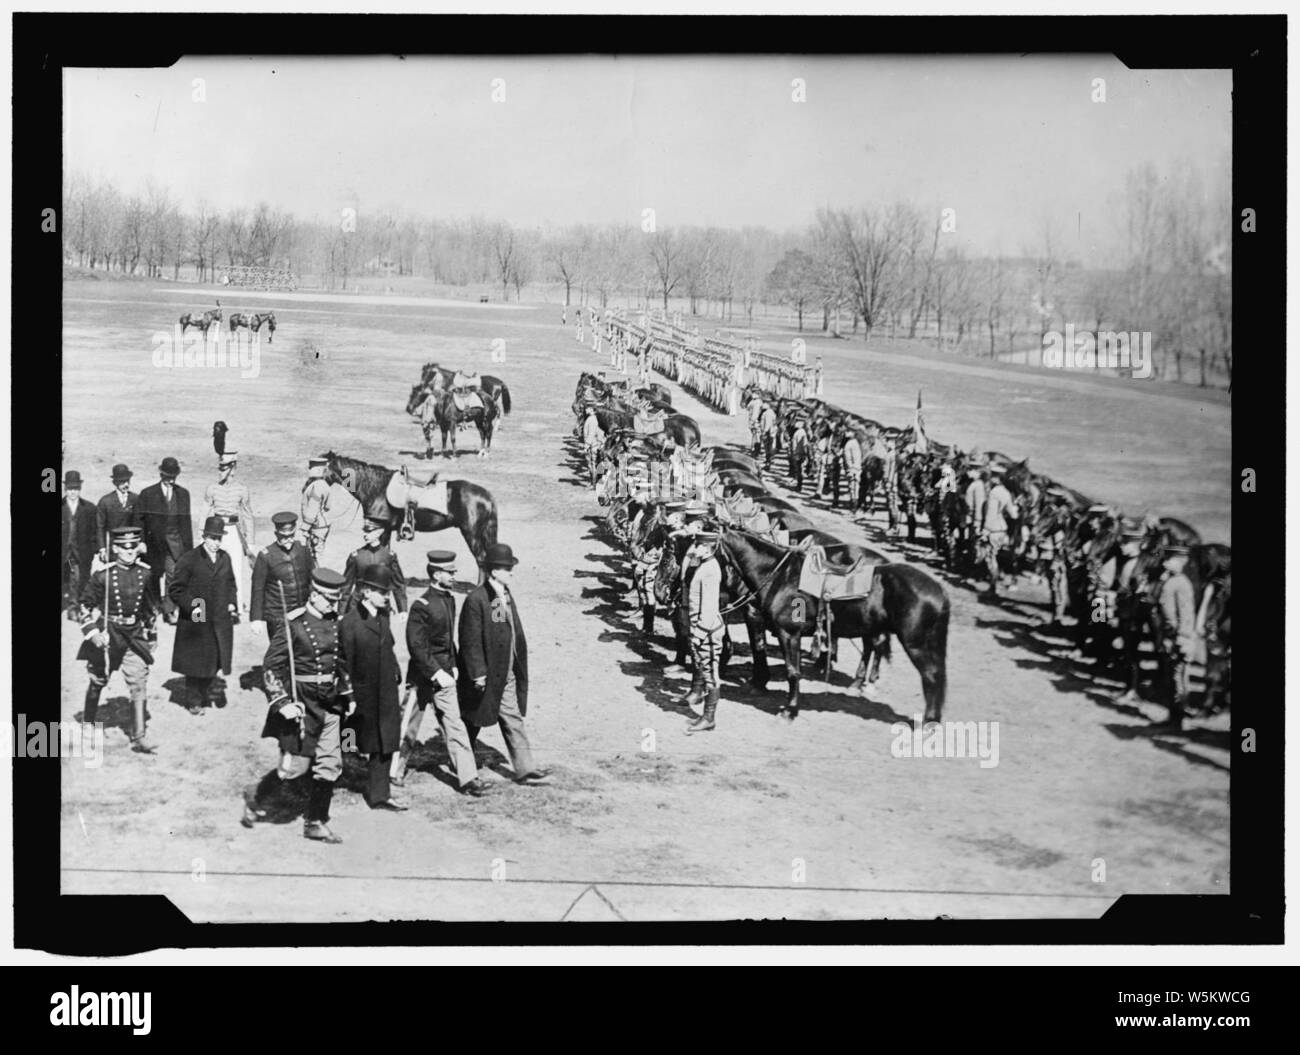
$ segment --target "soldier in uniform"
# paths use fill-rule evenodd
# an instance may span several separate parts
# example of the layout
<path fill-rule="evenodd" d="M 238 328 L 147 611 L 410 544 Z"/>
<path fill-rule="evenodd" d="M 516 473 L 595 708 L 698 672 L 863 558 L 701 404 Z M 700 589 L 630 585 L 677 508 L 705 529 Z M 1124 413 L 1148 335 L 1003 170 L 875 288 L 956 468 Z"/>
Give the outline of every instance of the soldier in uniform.
<path fill-rule="evenodd" d="M 432 703 L 461 793 L 479 798 L 488 786 L 479 778 L 473 748 L 461 714 L 457 691 L 456 606 L 451 588 L 456 570 L 455 553 L 443 550 L 429 550 L 427 556 L 428 590 L 412 603 L 406 629 L 406 638 L 410 660 L 407 673 L 408 690 L 416 693 L 415 706 L 403 735 L 398 757 L 393 762 L 391 782 L 402 787 L 411 751 L 419 741 L 419 732 L 427 707 Z"/>
<path fill-rule="evenodd" d="M 306 606 L 291 611 L 271 640 L 263 661 L 264 679 L 272 703 L 261 736 L 277 739 L 281 753 L 280 762 L 248 793 L 241 823 L 249 829 L 263 819 L 285 783 L 312 772 L 303 836 L 334 845 L 343 841 L 328 826 L 333 787 L 342 772 L 341 719 L 355 709 L 350 681 L 339 651 L 336 608 L 343 584 L 342 576 L 328 568 L 318 568 L 312 575 L 310 594 Z"/>
<path fill-rule="evenodd" d="M 97 504 L 97 539 L 106 546 L 106 537 L 117 527 L 124 526 L 142 527 L 138 506 L 140 495 L 130 490 L 130 483 L 133 473 L 125 463 L 119 463 L 112 467 L 112 481 L 114 489 L 100 498 Z"/>
<path fill-rule="evenodd" d="M 1157 602 L 1160 613 L 1161 644 L 1157 651 L 1164 698 L 1170 714 L 1165 724 L 1172 729 L 1181 729 L 1186 710 L 1188 691 L 1188 666 L 1195 648 L 1196 632 L 1195 628 L 1196 616 L 1193 587 L 1184 572 L 1189 554 L 1188 547 L 1180 545 L 1165 546 L 1164 575 L 1160 583 Z"/>
<path fill-rule="evenodd" d="M 363 524 L 363 535 L 364 545 L 350 554 L 345 567 L 342 613 L 348 613 L 358 600 L 357 587 L 362 570 L 377 564 L 386 567 L 390 576 L 392 596 L 399 614 L 404 614 L 407 609 L 406 585 L 404 575 L 397 557 L 381 540 L 388 526 L 385 521 L 367 516 Z"/>
<path fill-rule="evenodd" d="M 770 469 L 777 435 L 777 421 L 775 412 L 771 404 L 765 402 L 763 408 L 760 419 L 760 428 L 762 436 L 764 463 L 764 469 Z"/>
<path fill-rule="evenodd" d="M 212 516 L 205 521 L 200 546 L 185 553 L 177 563 L 168 587 L 169 597 L 179 610 L 173 655 L 173 671 L 185 676 L 186 705 L 192 715 L 205 715 L 208 704 L 225 707 L 224 693 L 213 691 L 216 674 L 230 674 L 233 649 L 233 624 L 237 611 L 236 581 L 229 554 L 221 548 L 226 529 L 222 517 Z"/>
<path fill-rule="evenodd" d="M 233 478 L 237 463 L 237 451 L 227 451 L 219 457 L 217 482 L 209 485 L 205 493 L 206 517 L 221 517 L 224 524 L 236 528 L 223 534 L 221 548 L 229 555 L 238 585 L 239 607 L 244 612 L 248 611 L 250 592 L 250 563 L 254 548 L 254 517 L 251 507 L 251 496 L 247 485 Z"/>
<path fill-rule="evenodd" d="M 140 495 L 139 510 L 143 527 L 148 559 L 154 574 L 155 589 L 161 593 L 161 581 L 165 574 L 169 582 L 179 558 L 193 547 L 190 495 L 187 489 L 175 483 L 181 466 L 174 457 L 165 457 L 159 465 L 159 482 L 143 489 Z M 175 606 L 165 594 L 161 594 L 164 616 L 170 624 L 177 621 Z"/>
<path fill-rule="evenodd" d="M 718 698 L 719 663 L 725 626 L 720 610 L 721 567 L 716 557 L 718 534 L 713 530 L 701 529 L 695 533 L 695 540 L 687 557 L 684 590 L 689 610 L 690 641 L 695 670 L 692 688 L 682 701 L 689 707 L 704 701 L 703 714 L 687 727 L 688 734 L 714 729 Z"/>
<path fill-rule="evenodd" d="M 64 485 L 65 493 L 61 511 L 61 568 L 64 605 L 69 619 L 78 621 L 80 616 L 79 604 L 82 588 L 91 572 L 95 554 L 105 540 L 96 536 L 97 524 L 96 506 L 81 498 L 82 480 L 78 471 L 70 470 L 65 475 Z"/>
<path fill-rule="evenodd" d="M 331 488 L 324 478 L 327 461 L 324 457 L 309 458 L 308 479 L 302 490 L 301 518 L 313 560 L 319 563 L 330 529 L 326 515 L 328 508 L 328 500 Z"/>
<path fill-rule="evenodd" d="M 253 567 L 250 612 L 251 627 L 256 634 L 274 638 L 288 611 L 303 607 L 310 591 L 311 573 L 316 563 L 307 547 L 295 538 L 297 515 L 287 511 L 274 514 L 272 518 L 276 541 L 259 552 Z"/>
<path fill-rule="evenodd" d="M 1000 578 L 998 554 L 1009 545 L 1009 526 L 1007 521 L 1018 519 L 1018 511 L 1014 500 L 1002 481 L 1003 467 L 996 465 L 991 468 L 993 482 L 985 501 L 984 514 L 980 522 L 981 533 L 980 538 L 989 578 L 988 594 L 997 597 Z"/>
<path fill-rule="evenodd" d="M 861 506 L 860 497 L 861 479 L 863 471 L 863 452 L 858 431 L 850 428 L 847 433 L 844 445 L 840 454 L 843 464 L 843 469 L 847 491 L 847 501 L 850 512 L 856 512 Z M 832 508 L 838 508 L 839 493 L 838 487 L 832 501 Z"/>
<path fill-rule="evenodd" d="M 599 423 L 594 405 L 589 404 L 586 408 L 582 434 L 582 439 L 590 480 L 590 485 L 594 490 L 596 478 L 596 461 L 604 442 L 605 437 Z"/>
<path fill-rule="evenodd" d="M 120 668 L 129 690 L 133 711 L 132 750 L 151 754 L 155 749 L 146 737 L 146 696 L 148 671 L 156 641 L 156 618 L 161 608 L 149 566 L 138 559 L 142 536 L 141 528 L 121 525 L 111 531 L 114 563 L 87 576 L 81 595 L 83 641 L 76 658 L 86 662 L 89 678 L 82 719 L 87 724 L 95 723 L 100 696 L 113 670 Z"/>

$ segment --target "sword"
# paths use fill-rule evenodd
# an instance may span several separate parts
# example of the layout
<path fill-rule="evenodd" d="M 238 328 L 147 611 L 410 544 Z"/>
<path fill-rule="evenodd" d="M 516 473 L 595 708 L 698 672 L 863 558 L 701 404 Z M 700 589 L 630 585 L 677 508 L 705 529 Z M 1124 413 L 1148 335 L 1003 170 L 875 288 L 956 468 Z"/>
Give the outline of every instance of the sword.
<path fill-rule="evenodd" d="M 291 626 L 288 617 L 287 599 L 285 594 L 283 581 L 278 581 L 277 585 L 279 589 L 284 619 L 291 685 L 291 698 L 295 703 L 299 703 L 296 682 L 296 674 Z M 304 715 L 299 714 L 297 721 L 300 740 L 300 748 L 304 733 Z"/>
<path fill-rule="evenodd" d="M 407 684 L 403 703 L 401 721 L 399 728 L 399 740 L 398 751 L 394 753 L 390 767 L 390 779 L 396 778 L 402 759 L 402 750 L 405 745 L 406 735 L 415 706 L 416 692 L 414 685 Z"/>

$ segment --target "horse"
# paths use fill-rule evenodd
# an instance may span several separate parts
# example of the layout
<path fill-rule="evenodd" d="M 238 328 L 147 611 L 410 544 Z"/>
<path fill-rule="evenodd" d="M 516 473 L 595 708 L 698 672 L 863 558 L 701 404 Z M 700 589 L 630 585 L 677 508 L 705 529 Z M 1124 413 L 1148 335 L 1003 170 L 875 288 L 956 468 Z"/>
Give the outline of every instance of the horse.
<path fill-rule="evenodd" d="M 450 388 L 455 376 L 455 371 L 440 367 L 437 363 L 426 363 L 422 370 L 420 381 L 412 387 L 406 408 L 407 413 L 414 416 L 430 391 L 439 391 Z M 490 395 L 499 405 L 502 417 L 509 415 L 511 411 L 511 397 L 508 387 L 501 379 L 492 375 L 478 375 L 480 391 Z"/>
<path fill-rule="evenodd" d="M 471 423 L 475 425 L 480 437 L 479 457 L 487 457 L 490 452 L 495 425 L 500 415 L 497 403 L 486 391 L 471 393 L 477 396 L 481 405 L 462 408 L 457 405 L 458 394 L 446 390 L 431 392 L 426 401 L 433 401 L 433 422 L 441 432 L 442 456 L 448 456 L 447 446 L 449 435 L 451 439 L 451 456 L 457 456 L 456 431 L 464 424 Z M 422 424 L 426 441 L 426 458 L 432 458 L 432 429 L 426 422 L 426 416 L 422 414 Z"/>
<path fill-rule="evenodd" d="M 467 480 L 446 481 L 447 511 L 443 513 L 427 509 L 417 509 L 414 514 L 414 530 L 422 532 L 435 532 L 454 527 L 459 529 L 471 552 L 481 567 L 487 548 L 497 542 L 498 512 L 494 498 L 486 488 Z M 324 478 L 327 484 L 340 484 L 357 500 L 364 514 L 386 522 L 385 542 L 394 527 L 404 522 L 406 510 L 389 504 L 386 496 L 389 483 L 397 471 L 329 451 L 325 454 L 326 464 Z"/>
<path fill-rule="evenodd" d="M 179 322 L 183 335 L 190 326 L 198 327 L 205 336 L 214 322 L 219 324 L 222 320 L 222 312 L 219 300 L 216 300 L 216 309 L 203 312 L 201 316 L 196 318 L 197 313 L 186 313 L 179 318 Z"/>
<path fill-rule="evenodd" d="M 831 602 L 832 637 L 860 637 L 864 658 L 876 650 L 888 658 L 890 635 L 897 636 L 921 676 L 927 722 L 941 720 L 946 694 L 946 657 L 950 602 L 941 586 L 920 570 L 901 563 L 877 565 L 868 597 Z M 753 596 L 766 628 L 778 636 L 787 667 L 788 695 L 780 713 L 793 720 L 800 706 L 801 637 L 816 634 L 823 600 L 799 592 L 802 553 L 731 528 L 720 531 L 719 554 L 731 564 Z"/>
<path fill-rule="evenodd" d="M 273 343 L 273 337 L 276 327 L 275 316 L 273 312 L 255 314 L 233 313 L 229 320 L 229 330 L 232 335 L 238 327 L 243 326 L 248 328 L 255 334 L 260 331 L 261 326 L 265 323 L 268 329 L 268 343 Z"/>

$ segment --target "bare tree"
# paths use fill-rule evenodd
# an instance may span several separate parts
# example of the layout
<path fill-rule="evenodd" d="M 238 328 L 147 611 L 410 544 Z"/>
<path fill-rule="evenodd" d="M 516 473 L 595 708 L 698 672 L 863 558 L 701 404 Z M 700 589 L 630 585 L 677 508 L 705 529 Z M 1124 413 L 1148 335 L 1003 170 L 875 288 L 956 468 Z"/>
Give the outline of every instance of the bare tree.
<path fill-rule="evenodd" d="M 664 311 L 668 311 L 669 297 L 683 280 L 683 242 L 669 228 L 657 228 L 649 237 L 647 247 L 656 280 L 656 289 L 661 292 Z"/>

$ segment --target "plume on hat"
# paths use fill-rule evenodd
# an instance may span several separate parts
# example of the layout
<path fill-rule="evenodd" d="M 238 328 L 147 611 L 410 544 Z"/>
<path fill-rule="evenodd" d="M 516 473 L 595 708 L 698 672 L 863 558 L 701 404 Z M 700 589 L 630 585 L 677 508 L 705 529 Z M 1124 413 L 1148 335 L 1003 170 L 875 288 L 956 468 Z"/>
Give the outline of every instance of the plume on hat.
<path fill-rule="evenodd" d="M 213 440 L 215 452 L 219 457 L 225 455 L 226 445 L 226 435 L 228 431 L 228 427 L 224 421 L 217 420 L 213 426 Z"/>

